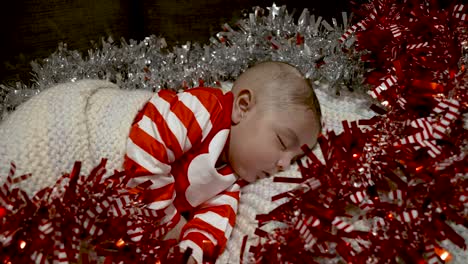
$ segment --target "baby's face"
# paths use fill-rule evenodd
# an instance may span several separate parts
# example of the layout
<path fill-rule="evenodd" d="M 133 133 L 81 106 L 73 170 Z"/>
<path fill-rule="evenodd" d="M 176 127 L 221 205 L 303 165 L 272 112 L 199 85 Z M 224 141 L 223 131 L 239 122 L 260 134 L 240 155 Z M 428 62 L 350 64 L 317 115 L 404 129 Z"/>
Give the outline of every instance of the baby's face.
<path fill-rule="evenodd" d="M 258 107 L 254 107 L 251 111 L 246 112 L 242 120 L 237 124 L 232 126 L 229 144 L 229 148 L 228 159 L 233 169 L 239 177 L 249 182 L 253 182 L 259 179 L 267 177 L 279 171 L 288 169 L 293 161 L 303 155 L 302 147 L 305 143 L 310 147 L 315 145 L 319 131 L 313 111 L 308 110 L 304 107 L 299 107 L 286 111 L 276 110 L 258 111 Z"/>

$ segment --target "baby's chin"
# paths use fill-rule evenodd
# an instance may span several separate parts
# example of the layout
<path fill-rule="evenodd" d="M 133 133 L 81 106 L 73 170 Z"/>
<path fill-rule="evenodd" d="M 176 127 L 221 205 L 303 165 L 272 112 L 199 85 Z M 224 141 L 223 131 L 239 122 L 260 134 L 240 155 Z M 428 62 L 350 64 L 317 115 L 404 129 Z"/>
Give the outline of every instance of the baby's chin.
<path fill-rule="evenodd" d="M 250 183 L 252 183 L 258 180 L 258 177 L 256 175 L 242 174 L 238 174 L 239 178 L 240 178 Z"/>
<path fill-rule="evenodd" d="M 257 181 L 259 178 L 259 176 L 254 173 L 251 173 L 253 172 L 245 167 L 249 167 L 244 165 L 244 166 L 240 163 L 232 163 L 231 161 L 231 167 L 236 175 L 241 179 L 249 183 L 251 183 Z"/>

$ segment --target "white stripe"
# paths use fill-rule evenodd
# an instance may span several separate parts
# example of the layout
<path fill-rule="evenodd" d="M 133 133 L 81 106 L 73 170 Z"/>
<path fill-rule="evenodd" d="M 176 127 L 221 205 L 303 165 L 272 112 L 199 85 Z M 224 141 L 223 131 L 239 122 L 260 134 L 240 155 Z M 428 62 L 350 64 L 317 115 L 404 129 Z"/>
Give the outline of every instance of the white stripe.
<path fill-rule="evenodd" d="M 202 142 L 211 130 L 212 128 L 212 124 L 210 118 L 210 113 L 199 100 L 197 97 L 189 93 L 179 93 L 178 96 L 179 100 L 188 108 L 192 111 L 197 121 L 197 122 L 202 130 Z"/>
<path fill-rule="evenodd" d="M 171 222 L 172 222 L 177 215 L 178 212 L 173 203 L 171 203 L 164 211 L 164 215 L 165 215 L 163 219 L 161 220 L 160 224 L 165 224 Z M 174 194 L 173 199 L 175 199 L 175 195 Z"/>
<path fill-rule="evenodd" d="M 32 256 L 31 259 L 32 260 L 36 261 L 34 262 L 37 264 L 41 264 L 42 260 L 44 256 L 43 257 L 43 253 L 38 253 L 37 257 L 34 259 L 33 258 Z"/>
<path fill-rule="evenodd" d="M 214 197 L 204 204 L 203 208 L 205 207 L 209 207 L 221 205 L 228 205 L 232 208 L 234 212 L 237 212 L 238 206 L 238 200 L 235 198 L 229 195 L 225 194 L 221 195 L 219 195 Z"/>
<path fill-rule="evenodd" d="M 174 153 L 168 148 L 167 147 L 160 134 L 155 124 L 149 117 L 145 116 L 142 116 L 144 117 L 138 122 L 138 126 L 146 133 L 152 137 L 157 141 L 163 145 L 167 153 L 168 159 L 168 160 L 171 164 L 175 159 Z"/>
<path fill-rule="evenodd" d="M 311 242 L 313 238 L 312 234 L 309 232 L 308 231 L 304 239 L 304 243 L 307 244 Z"/>
<path fill-rule="evenodd" d="M 54 231 L 54 229 L 51 222 L 46 223 L 48 224 L 43 225 L 39 225 L 38 229 L 44 233 L 44 234 L 48 234 Z"/>
<path fill-rule="evenodd" d="M 301 229 L 299 231 L 300 234 L 304 234 L 307 229 L 308 228 L 304 225 L 302 225 Z"/>
<path fill-rule="evenodd" d="M 91 230 L 90 228 L 89 232 L 92 236 L 93 235 L 95 234 L 96 230 L 96 226 L 94 224 L 91 226 Z"/>
<path fill-rule="evenodd" d="M 169 174 L 171 167 L 166 164 L 161 162 L 152 156 L 142 149 L 137 145 L 129 138 L 127 144 L 127 156 L 144 168 L 148 171 L 154 174 Z"/>
<path fill-rule="evenodd" d="M 120 199 L 118 199 L 115 201 L 115 205 L 117 206 L 113 206 L 112 209 L 113 214 L 118 217 L 124 215 L 125 211 L 124 213 L 121 209 L 122 209 L 122 203 Z"/>
<path fill-rule="evenodd" d="M 313 222 L 312 226 L 315 227 L 319 225 L 320 224 L 320 220 L 318 218 Z"/>
<path fill-rule="evenodd" d="M 446 129 L 443 127 L 439 125 L 438 125 L 434 127 L 434 134 L 437 134 L 433 136 L 435 136 L 435 138 L 442 138 L 442 135 L 444 135 Z"/>
<path fill-rule="evenodd" d="M 403 217 L 405 222 L 411 222 L 411 220 L 410 216 L 408 212 L 403 212 Z"/>
<path fill-rule="evenodd" d="M 440 121 L 440 123 L 446 127 L 448 127 L 450 124 L 450 120 L 446 119 L 447 118 L 442 118 Z"/>
<path fill-rule="evenodd" d="M 351 225 L 349 225 L 343 230 L 348 233 L 354 230 L 354 227 Z"/>
<path fill-rule="evenodd" d="M 140 227 L 138 227 L 134 229 L 129 229 L 127 232 L 127 233 L 132 241 L 136 242 L 140 241 L 143 236 L 142 233 L 143 233 L 143 229 Z"/>
<path fill-rule="evenodd" d="M 187 129 L 177 116 L 170 110 L 170 104 L 166 101 L 158 96 L 154 96 L 150 101 L 156 108 L 165 119 L 167 125 L 177 139 L 179 144 L 184 152 L 191 148 L 191 143 L 187 136 Z"/>
<path fill-rule="evenodd" d="M 64 248 L 62 244 L 60 247 L 61 251 L 60 249 L 58 256 L 59 260 L 64 261 L 66 261 L 67 257 L 67 256 L 66 252 L 62 251 L 63 249 L 64 251 Z"/>
<path fill-rule="evenodd" d="M 453 112 L 447 112 L 445 116 L 447 118 L 450 120 L 454 120 L 458 118 L 457 117 Z"/>
<path fill-rule="evenodd" d="M 229 219 L 218 214 L 213 212 L 208 211 L 202 214 L 196 214 L 195 217 L 205 222 L 211 226 L 216 228 L 224 232 L 226 239 L 229 239 L 229 237 L 233 227 L 229 224 Z"/>
<path fill-rule="evenodd" d="M 300 220 L 298 221 L 297 221 L 295 226 L 294 227 L 295 229 L 299 229 L 303 224 L 303 222 L 304 221 Z"/>
<path fill-rule="evenodd" d="M 433 152 L 434 150 L 434 153 L 438 155 L 438 154 L 442 154 L 441 153 L 440 147 L 436 145 L 434 140 L 428 141 L 429 140 L 425 141 L 426 145 L 426 146 L 430 147 Z"/>
<path fill-rule="evenodd" d="M 174 183 L 174 178 L 170 175 L 149 175 L 147 176 L 142 176 L 134 178 L 133 178 L 129 181 L 127 185 L 130 187 L 134 187 L 140 184 L 149 180 L 152 182 L 151 186 L 149 186 L 149 189 L 157 189 L 168 185 Z"/>
<path fill-rule="evenodd" d="M 191 247 L 192 251 L 192 256 L 196 261 L 198 263 L 203 263 L 203 251 L 197 244 L 190 240 L 184 240 L 179 243 L 179 247 L 184 251 Z"/>
<path fill-rule="evenodd" d="M 341 230 L 345 228 L 347 225 L 345 222 L 338 222 L 340 223 L 336 223 L 335 226 L 339 229 Z"/>
<path fill-rule="evenodd" d="M 358 192 L 357 195 L 358 201 L 361 202 L 362 201 L 364 197 L 362 193 L 360 192 Z"/>
<path fill-rule="evenodd" d="M 156 201 L 149 203 L 146 207 L 149 209 L 156 210 L 160 210 L 165 208 L 169 206 L 175 198 L 176 193 L 174 191 L 173 193 L 173 197 L 172 195 L 171 199 Z"/>

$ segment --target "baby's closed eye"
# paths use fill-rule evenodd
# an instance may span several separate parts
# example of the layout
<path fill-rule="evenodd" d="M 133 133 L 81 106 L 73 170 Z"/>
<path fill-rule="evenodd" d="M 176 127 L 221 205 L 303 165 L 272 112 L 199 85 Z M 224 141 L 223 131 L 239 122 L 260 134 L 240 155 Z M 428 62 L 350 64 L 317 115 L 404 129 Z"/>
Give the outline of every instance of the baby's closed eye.
<path fill-rule="evenodd" d="M 277 138 L 282 150 L 286 150 L 287 148 L 287 144 L 286 146 L 285 142 L 279 134 L 276 134 Z"/>
<path fill-rule="evenodd" d="M 298 155 L 294 157 L 293 158 L 291 161 L 291 165 L 292 165 L 298 161 L 298 160 L 302 159 L 305 155 L 306 154 L 302 154 Z"/>

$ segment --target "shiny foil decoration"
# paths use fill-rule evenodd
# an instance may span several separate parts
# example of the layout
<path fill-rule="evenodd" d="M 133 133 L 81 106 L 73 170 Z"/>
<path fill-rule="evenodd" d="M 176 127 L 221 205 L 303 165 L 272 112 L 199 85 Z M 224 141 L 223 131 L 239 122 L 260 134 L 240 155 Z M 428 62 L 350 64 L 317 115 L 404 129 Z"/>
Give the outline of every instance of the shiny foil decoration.
<path fill-rule="evenodd" d="M 15 187 L 15 182 L 27 180 L 28 175 L 19 176 L 15 175 L 16 168 L 13 163 L 6 181 L 0 187 L 0 242 L 1 250 L 0 263 L 148 263 L 182 263 L 189 257 L 178 249 L 176 239 L 166 240 L 160 239 L 165 233 L 158 224 L 158 218 L 153 217 L 139 200 L 138 192 L 126 189 L 127 174 L 123 172 L 116 172 L 112 175 L 106 174 L 105 159 L 87 175 L 80 175 L 81 162 L 76 162 L 71 172 L 60 177 L 55 184 L 40 191 L 31 198 L 23 191 Z M 135 239 L 135 232 L 140 233 L 140 239 Z"/>
<path fill-rule="evenodd" d="M 304 9 L 297 22 L 287 11 L 286 6 L 273 6 L 266 9 L 255 7 L 233 26 L 225 24 L 220 32 L 210 38 L 209 44 L 204 45 L 188 42 L 183 45 L 168 48 L 165 39 L 150 35 L 141 41 L 127 40 L 121 39 L 119 44 L 110 37 L 97 42 L 85 55 L 78 51 L 68 49 L 66 43 L 60 43 L 57 50 L 47 58 L 32 62 L 34 84 L 30 87 L 20 83 L 12 86 L 0 85 L 0 91 L 9 96 L 2 100 L 2 109 L 5 114 L 12 110 L 31 95 L 58 83 L 88 78 L 108 80 L 115 83 L 123 89 L 146 89 L 154 91 L 161 89 L 183 89 L 200 85 L 219 87 L 223 81 L 232 81 L 249 66 L 255 63 L 267 60 L 284 61 L 295 65 L 309 78 L 329 83 L 335 93 L 345 86 L 349 89 L 363 90 L 362 86 L 364 69 L 358 54 L 345 49 L 336 41 L 343 33 L 348 22 L 346 13 L 343 13 L 342 24 L 335 19 L 330 23 Z M 354 40 L 348 40 L 347 45 L 351 44 Z"/>

